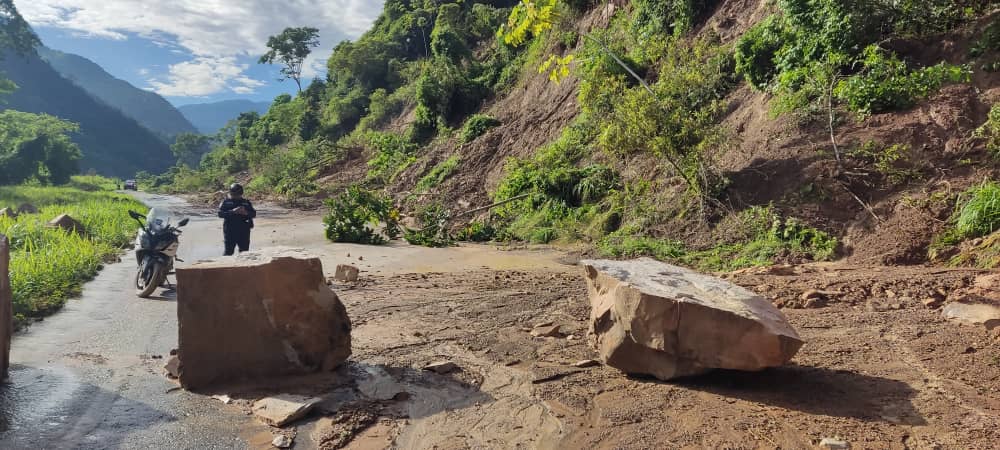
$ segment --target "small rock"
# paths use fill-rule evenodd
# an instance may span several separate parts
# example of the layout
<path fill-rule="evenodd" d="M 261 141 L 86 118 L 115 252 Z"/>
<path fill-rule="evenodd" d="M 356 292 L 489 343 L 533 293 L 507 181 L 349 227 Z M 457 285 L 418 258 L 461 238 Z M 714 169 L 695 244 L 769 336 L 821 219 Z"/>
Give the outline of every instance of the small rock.
<path fill-rule="evenodd" d="M 534 327 L 537 328 L 552 326 L 555 323 L 552 321 L 547 321 L 536 324 Z"/>
<path fill-rule="evenodd" d="M 552 326 L 540 327 L 536 328 L 531 331 L 530 334 L 535 337 L 557 337 L 561 335 L 560 329 L 561 329 L 560 325 L 550 325 Z"/>
<path fill-rule="evenodd" d="M 823 449 L 834 450 L 846 450 L 851 448 L 850 444 L 846 441 L 832 438 L 824 438 L 819 442 L 819 447 Z"/>
<path fill-rule="evenodd" d="M 900 303 L 892 303 L 890 306 L 891 309 L 895 310 L 899 310 L 903 309 L 903 305 Z"/>
<path fill-rule="evenodd" d="M 926 307 L 930 309 L 936 309 L 940 307 L 943 303 L 943 299 L 936 297 L 929 297 L 923 300 L 922 299 L 922 304 Z"/>
<path fill-rule="evenodd" d="M 521 363 L 522 361 L 519 359 L 512 359 L 514 360 L 507 361 L 504 365 L 508 367 L 514 366 Z"/>
<path fill-rule="evenodd" d="M 359 256 L 358 259 L 359 261 L 363 261 L 364 260 L 363 256 Z"/>
<path fill-rule="evenodd" d="M 423 371 L 424 370 L 432 371 L 439 374 L 445 374 L 453 372 L 458 370 L 458 365 L 450 361 L 442 361 L 429 364 L 423 367 Z"/>
<path fill-rule="evenodd" d="M 18 207 L 17 214 L 37 214 L 38 210 L 35 206 L 29 203 L 23 203 Z"/>
<path fill-rule="evenodd" d="M 566 335 L 566 340 L 569 341 L 573 341 L 577 339 L 577 338 L 575 335 L 571 334 L 567 336 Z"/>
<path fill-rule="evenodd" d="M 232 400 L 230 396 L 223 394 L 219 395 L 212 395 L 211 398 L 221 401 L 222 403 L 227 405 L 232 403 Z"/>
<path fill-rule="evenodd" d="M 597 361 L 592 359 L 587 359 L 589 360 L 582 360 L 577 362 L 573 364 L 574 367 L 581 368 L 587 368 L 597 366 L 601 364 Z"/>
<path fill-rule="evenodd" d="M 0 210 L 0 217 L 7 217 L 12 219 L 16 219 L 18 215 L 18 213 L 10 208 L 3 208 L 1 209 Z"/>
<path fill-rule="evenodd" d="M 177 356 L 178 354 L 178 349 L 171 349 L 169 353 L 170 356 Z"/>
<path fill-rule="evenodd" d="M 281 427 L 305 416 L 322 400 L 318 398 L 312 398 L 300 396 L 283 394 L 281 395 L 264 398 L 255 402 L 252 407 L 253 414 L 265 424 L 276 427 Z"/>
<path fill-rule="evenodd" d="M 278 435 L 273 439 L 271 443 L 274 447 L 279 448 L 288 448 L 292 446 L 293 440 L 286 436 L 282 435 Z"/>
<path fill-rule="evenodd" d="M 975 347 L 969 346 L 963 351 L 963 354 L 969 354 L 974 353 L 977 351 Z"/>
<path fill-rule="evenodd" d="M 336 281 L 345 282 L 355 282 L 358 280 L 359 272 L 359 268 L 349 265 L 342 264 L 337 266 L 334 278 Z"/>
<path fill-rule="evenodd" d="M 164 367 L 167 373 L 167 376 L 172 379 L 176 379 L 179 378 L 181 370 L 180 359 L 175 355 L 168 359 Z"/>
<path fill-rule="evenodd" d="M 50 221 L 47 226 L 50 228 L 60 228 L 66 231 L 81 234 L 85 234 L 85 228 L 81 223 L 70 216 L 66 214 L 62 214 Z"/>
<path fill-rule="evenodd" d="M 885 293 L 886 297 L 891 298 L 895 298 L 897 295 L 894 291 L 890 290 L 886 290 Z"/>

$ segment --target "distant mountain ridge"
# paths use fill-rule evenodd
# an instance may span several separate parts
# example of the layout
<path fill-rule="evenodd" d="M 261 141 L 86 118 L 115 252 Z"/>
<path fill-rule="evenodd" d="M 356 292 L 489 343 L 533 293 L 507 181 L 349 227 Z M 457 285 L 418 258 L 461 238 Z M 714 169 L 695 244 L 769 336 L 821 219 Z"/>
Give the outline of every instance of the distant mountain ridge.
<path fill-rule="evenodd" d="M 263 114 L 269 109 L 271 102 L 255 102 L 248 100 L 228 100 L 218 102 L 199 104 L 182 105 L 177 109 L 203 134 L 215 134 L 224 127 L 230 121 L 238 118 L 241 113 L 253 111 Z"/>
<path fill-rule="evenodd" d="M 10 109 L 34 113 L 45 113 L 80 124 L 80 131 L 71 137 L 81 148 L 84 157 L 80 162 L 80 169 L 85 172 L 92 169 L 101 174 L 123 177 L 130 177 L 141 170 L 157 173 L 164 171 L 174 163 L 175 159 L 167 143 L 151 131 L 119 110 L 102 102 L 79 86 L 65 78 L 38 55 L 22 56 L 6 52 L 0 62 L 0 72 L 17 84 L 18 88 L 0 102 L 0 110 Z"/>
<path fill-rule="evenodd" d="M 194 133 L 198 130 L 171 104 L 158 94 L 140 89 L 123 80 L 114 77 L 97 64 L 90 60 L 81 56 L 39 46 L 38 55 L 63 76 L 99 100 L 117 109 L 158 135 L 166 142 L 171 142 L 176 135 L 182 133 Z"/>

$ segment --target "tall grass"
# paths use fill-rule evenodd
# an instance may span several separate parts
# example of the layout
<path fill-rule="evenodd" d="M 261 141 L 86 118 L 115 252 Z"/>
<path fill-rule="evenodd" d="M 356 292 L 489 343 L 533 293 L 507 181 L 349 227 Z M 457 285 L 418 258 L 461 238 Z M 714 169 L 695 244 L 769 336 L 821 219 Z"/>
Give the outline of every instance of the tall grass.
<path fill-rule="evenodd" d="M 10 272 L 15 320 L 18 326 L 22 326 L 31 318 L 43 317 L 60 309 L 68 299 L 80 293 L 83 283 L 93 278 L 101 268 L 102 264 L 135 238 L 136 225 L 128 216 L 129 209 L 145 212 L 146 208 L 142 204 L 127 196 L 104 191 L 85 191 L 68 187 L 0 187 L 0 205 L 16 205 L 27 202 L 41 208 L 38 214 L 23 214 L 16 218 L 0 217 L 0 232 L 9 238 L 11 246 Z M 47 227 L 47 222 L 60 214 L 68 214 L 82 224 L 85 230 L 80 234 Z"/>
<path fill-rule="evenodd" d="M 958 211 L 955 225 L 958 232 L 965 237 L 975 237 L 984 236 L 1000 229 L 1000 184 L 990 181 L 966 191 L 963 195 L 965 203 Z"/>

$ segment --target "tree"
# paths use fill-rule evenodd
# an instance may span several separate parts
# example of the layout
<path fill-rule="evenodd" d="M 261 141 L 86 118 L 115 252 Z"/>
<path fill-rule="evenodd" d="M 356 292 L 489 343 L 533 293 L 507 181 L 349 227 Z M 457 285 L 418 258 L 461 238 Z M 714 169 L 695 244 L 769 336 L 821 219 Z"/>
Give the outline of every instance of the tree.
<path fill-rule="evenodd" d="M 318 36 L 319 30 L 311 27 L 300 27 L 298 28 L 287 28 L 280 34 L 269 38 L 267 45 L 271 50 L 260 58 L 259 63 L 264 64 L 273 64 L 277 61 L 286 66 L 281 69 L 283 77 L 279 81 L 286 79 L 291 79 L 295 81 L 299 92 L 303 91 L 300 82 L 304 61 L 311 52 L 311 48 L 317 47 L 319 43 Z"/>
<path fill-rule="evenodd" d="M 17 184 L 33 178 L 43 183 L 62 184 L 69 182 L 71 176 L 79 171 L 78 162 L 82 156 L 79 147 L 70 141 L 68 134 L 78 131 L 78 125 L 46 114 L 36 114 L 7 110 L 0 113 L 0 184 Z"/>
<path fill-rule="evenodd" d="M 203 154 L 209 150 L 211 139 L 210 137 L 194 133 L 182 133 L 176 136 L 175 143 L 170 146 L 172 152 L 177 159 L 179 163 L 189 163 L 199 160 Z"/>
<path fill-rule="evenodd" d="M 12 0 L 0 0 L 0 50 L 11 50 L 21 55 L 34 53 L 37 46 L 40 45 L 40 40 L 28 24 L 18 12 Z"/>

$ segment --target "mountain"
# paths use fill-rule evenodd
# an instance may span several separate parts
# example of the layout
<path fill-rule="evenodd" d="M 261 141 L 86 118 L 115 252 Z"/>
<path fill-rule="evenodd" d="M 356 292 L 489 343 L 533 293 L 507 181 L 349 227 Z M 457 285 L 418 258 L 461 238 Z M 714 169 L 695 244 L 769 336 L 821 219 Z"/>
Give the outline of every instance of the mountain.
<path fill-rule="evenodd" d="M 37 53 L 65 78 L 71 81 L 101 101 L 117 109 L 159 135 L 167 142 L 171 142 L 176 135 L 182 133 L 196 133 L 196 129 L 177 109 L 158 94 L 140 89 L 123 80 L 113 77 L 97 64 L 83 57 L 54 50 L 39 46 Z"/>
<path fill-rule="evenodd" d="M 263 114 L 267 112 L 271 102 L 254 102 L 247 100 L 228 100 L 212 103 L 184 105 L 177 108 L 202 134 L 214 134 L 224 127 L 228 122 L 238 117 L 241 113 L 253 111 Z"/>
<path fill-rule="evenodd" d="M 72 137 L 81 148 L 84 157 L 80 163 L 81 170 L 86 171 L 93 169 L 99 173 L 114 176 L 129 177 L 142 170 L 158 173 L 172 165 L 175 160 L 167 143 L 152 132 L 117 109 L 98 100 L 82 88 L 62 76 L 51 66 L 37 55 L 21 56 L 7 52 L 0 61 L 0 72 L 17 84 L 18 88 L 0 102 L 0 110 L 9 109 L 35 113 L 45 113 L 80 124 L 80 131 Z"/>

